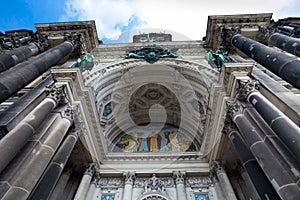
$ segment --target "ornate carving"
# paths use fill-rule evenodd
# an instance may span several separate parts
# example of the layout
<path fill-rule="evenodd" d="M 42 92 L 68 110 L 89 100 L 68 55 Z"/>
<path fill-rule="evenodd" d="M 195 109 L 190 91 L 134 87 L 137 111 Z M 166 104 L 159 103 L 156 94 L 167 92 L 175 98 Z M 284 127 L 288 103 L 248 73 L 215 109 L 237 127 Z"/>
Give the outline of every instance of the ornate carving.
<path fill-rule="evenodd" d="M 90 163 L 87 167 L 84 173 L 84 175 L 88 175 L 93 176 L 94 173 L 96 168 L 96 164 L 94 163 Z"/>
<path fill-rule="evenodd" d="M 224 123 L 223 129 L 223 133 L 228 134 L 234 131 L 237 131 L 237 127 L 236 126 L 232 120 L 229 115 L 226 115 L 226 117 Z"/>
<path fill-rule="evenodd" d="M 257 91 L 257 90 L 259 86 L 259 82 L 255 80 L 250 79 L 246 81 L 239 81 L 239 88 L 237 90 L 237 96 L 236 98 L 240 100 L 245 100 L 243 101 L 247 100 L 247 98 L 252 92 Z"/>
<path fill-rule="evenodd" d="M 221 164 L 219 163 L 221 162 L 215 161 L 213 162 L 212 171 L 211 169 L 212 174 L 216 176 L 217 174 L 221 173 L 225 173 L 225 171 Z"/>
<path fill-rule="evenodd" d="M 121 178 L 100 178 L 97 184 L 98 187 L 105 188 L 116 188 L 123 187 L 123 182 Z"/>
<path fill-rule="evenodd" d="M 184 182 L 185 172 L 181 171 L 174 171 L 173 174 L 174 179 L 175 177 L 176 184 L 184 184 Z"/>
<path fill-rule="evenodd" d="M 243 108 L 240 103 L 231 101 L 228 101 L 226 102 L 227 106 L 227 115 L 231 117 L 232 118 L 234 118 L 237 114 L 241 114 L 243 110 Z"/>
<path fill-rule="evenodd" d="M 130 171 L 128 172 L 124 172 L 123 175 L 125 178 L 125 184 L 133 184 L 134 180 L 136 177 L 135 176 L 135 172 L 134 171 Z"/>
<path fill-rule="evenodd" d="M 186 178 L 186 180 L 187 186 L 192 187 L 201 187 L 208 186 L 212 184 L 213 184 L 213 182 L 210 177 L 190 177 Z"/>
<path fill-rule="evenodd" d="M 47 98 L 51 98 L 52 99 L 58 104 L 66 104 L 68 102 L 65 91 L 65 87 L 63 86 L 59 86 L 53 85 L 48 87 L 48 93 L 49 93 L 47 97 Z"/>
<path fill-rule="evenodd" d="M 159 58 L 167 58 L 165 57 L 172 58 L 176 58 L 178 57 L 175 53 L 174 51 L 171 51 L 166 48 L 156 47 L 155 45 L 147 46 L 149 47 L 138 48 L 140 49 L 128 51 L 127 54 L 126 59 L 133 58 L 144 59 L 148 62 L 152 64 L 156 62 Z"/>
<path fill-rule="evenodd" d="M 65 110 L 62 111 L 62 116 L 67 119 L 71 122 L 73 122 L 74 118 L 74 115 L 76 111 L 76 108 L 69 106 L 67 106 Z"/>

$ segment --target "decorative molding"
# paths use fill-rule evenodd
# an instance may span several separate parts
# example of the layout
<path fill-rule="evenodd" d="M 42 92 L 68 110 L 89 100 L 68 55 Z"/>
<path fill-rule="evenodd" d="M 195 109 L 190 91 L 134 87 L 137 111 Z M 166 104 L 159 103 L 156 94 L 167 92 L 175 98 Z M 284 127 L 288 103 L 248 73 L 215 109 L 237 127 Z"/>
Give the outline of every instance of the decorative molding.
<path fill-rule="evenodd" d="M 228 134 L 229 134 L 234 131 L 238 131 L 237 127 L 236 126 L 228 114 L 225 119 L 223 129 L 223 133 Z"/>
<path fill-rule="evenodd" d="M 185 178 L 184 178 L 186 173 L 182 171 L 174 171 L 173 174 L 174 179 L 175 177 L 176 184 L 184 184 L 184 182 Z"/>
<path fill-rule="evenodd" d="M 136 177 L 135 176 L 135 172 L 133 171 L 127 171 L 129 172 L 124 172 L 123 175 L 125 178 L 125 184 L 129 184 L 133 185 L 134 181 L 134 180 Z"/>
<path fill-rule="evenodd" d="M 230 101 L 228 101 L 226 102 L 227 106 L 227 115 L 231 117 L 232 119 L 237 115 L 242 113 L 243 112 L 243 108 L 241 104 L 240 103 L 236 101 L 237 102 Z"/>
<path fill-rule="evenodd" d="M 77 108 L 76 110 L 77 105 L 76 107 L 67 106 L 66 109 L 65 108 L 62 112 L 62 117 L 67 119 L 72 123 L 74 120 L 74 116 L 76 112 Z"/>
<path fill-rule="evenodd" d="M 52 99 L 58 104 L 66 104 L 68 101 L 65 90 L 65 86 L 61 85 L 61 86 L 52 85 L 47 88 L 48 94 L 47 98 L 51 98 Z"/>
<path fill-rule="evenodd" d="M 94 163 L 90 163 L 87 167 L 84 173 L 84 175 L 88 175 L 93 176 L 93 175 L 95 172 L 96 168 L 96 164 Z"/>
<path fill-rule="evenodd" d="M 239 100 L 241 100 L 246 101 L 248 96 L 253 92 L 257 91 L 259 86 L 259 82 L 257 80 L 249 79 L 247 80 L 239 80 L 239 88 L 237 90 L 237 94 L 236 98 Z"/>
<path fill-rule="evenodd" d="M 213 182 L 211 178 L 207 176 L 205 177 L 187 177 L 186 179 L 186 183 L 188 187 L 196 188 L 205 187 L 213 184 Z"/>
<path fill-rule="evenodd" d="M 103 178 L 101 177 L 97 183 L 97 187 L 106 188 L 119 188 L 123 187 L 124 183 L 125 182 L 121 179 L 123 178 Z"/>

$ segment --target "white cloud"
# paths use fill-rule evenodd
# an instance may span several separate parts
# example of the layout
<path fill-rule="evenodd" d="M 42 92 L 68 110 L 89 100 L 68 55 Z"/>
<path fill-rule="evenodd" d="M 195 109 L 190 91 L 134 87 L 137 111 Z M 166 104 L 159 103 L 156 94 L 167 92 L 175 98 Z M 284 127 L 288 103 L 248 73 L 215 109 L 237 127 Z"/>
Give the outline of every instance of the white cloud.
<path fill-rule="evenodd" d="M 79 20 L 88 20 L 95 19 L 99 37 L 108 37 L 108 38 L 121 33 L 123 27 L 127 25 L 132 16 L 136 16 L 141 21 L 145 21 L 147 24 L 136 24 L 136 26 L 146 28 L 160 28 L 164 30 L 168 29 L 182 34 L 192 39 L 201 39 L 205 34 L 208 15 L 236 14 L 255 13 L 269 13 L 267 12 L 277 13 L 273 16 L 278 16 L 283 17 L 279 13 L 292 4 L 297 0 L 253 0 L 249 1 L 233 0 L 208 0 L 210 1 L 192 0 L 179 1 L 171 0 L 87 0 L 69 0 L 66 4 L 66 15 L 61 19 L 70 20 L 68 19 Z"/>

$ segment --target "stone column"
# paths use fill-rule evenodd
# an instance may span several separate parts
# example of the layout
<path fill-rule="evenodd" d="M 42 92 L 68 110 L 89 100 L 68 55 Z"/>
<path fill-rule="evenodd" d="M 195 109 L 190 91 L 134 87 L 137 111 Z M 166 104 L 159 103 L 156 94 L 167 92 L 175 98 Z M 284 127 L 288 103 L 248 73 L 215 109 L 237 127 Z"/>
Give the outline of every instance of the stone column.
<path fill-rule="evenodd" d="M 176 188 L 177 196 L 177 200 L 187 200 L 187 198 L 185 186 L 185 172 L 179 171 L 174 171 L 173 174 L 174 179 L 175 177 Z"/>
<path fill-rule="evenodd" d="M 276 134 L 286 145 L 299 161 L 300 159 L 300 128 L 274 105 L 260 93 L 256 90 L 257 86 L 255 81 L 249 80 L 244 82 L 240 81 L 239 94 L 239 99 L 243 100 L 247 100 L 255 109 L 270 127 Z"/>
<path fill-rule="evenodd" d="M 237 34 L 232 37 L 231 42 L 232 45 L 237 48 L 250 57 L 269 70 L 294 86 L 300 90 L 300 83 L 299 79 L 300 75 L 300 61 L 296 58 L 290 56 L 276 50 L 239 34 Z"/>
<path fill-rule="evenodd" d="M 6 52 L 1 52 L 0 55 L 0 73 L 7 70 L 17 64 L 29 58 L 30 57 L 35 55 L 39 53 L 39 49 L 37 45 L 34 43 L 30 43 L 28 44 Z"/>
<path fill-rule="evenodd" d="M 100 177 L 99 171 L 96 168 L 96 171 L 92 179 L 89 189 L 87 193 L 86 200 L 92 200 L 94 196 L 96 189 L 96 187 Z"/>
<path fill-rule="evenodd" d="M 72 130 L 70 133 L 63 142 L 58 150 L 54 156 L 54 157 L 44 173 L 37 186 L 28 199 L 28 200 L 43 199 L 48 199 L 54 189 L 59 178 L 70 156 L 77 141 L 79 134 L 80 133 L 76 130 Z"/>
<path fill-rule="evenodd" d="M 45 170 L 48 164 L 58 148 L 70 126 L 71 126 L 73 121 L 72 117 L 73 113 L 71 108 L 67 108 L 65 112 L 65 117 L 56 120 L 47 131 L 45 139 L 40 141 L 39 145 L 32 149 L 30 153 L 26 159 L 19 168 L 17 172 L 10 179 L 10 187 L 3 196 L 2 200 L 9 200 L 12 198 L 20 200 L 24 200 L 28 198 L 29 195 L 34 188 L 37 183 Z M 2 190 L 0 194 L 4 191 Z"/>
<path fill-rule="evenodd" d="M 5 72 L 0 73 L 0 104 L 7 99 L 12 95 L 24 87 L 39 76 L 41 75 L 51 67 L 58 63 L 62 59 L 68 55 L 73 51 L 73 44 L 67 41 L 50 49 L 45 52 L 38 55 L 29 60 L 16 65 L 9 70 L 3 71 Z"/>
<path fill-rule="evenodd" d="M 280 200 L 280 199 L 277 193 L 272 186 L 257 162 L 250 150 L 244 142 L 238 131 L 237 131 L 233 125 L 233 124 L 229 125 L 227 124 L 227 127 L 231 125 L 231 128 L 227 128 L 226 130 L 228 134 L 229 138 L 233 145 L 243 165 L 250 177 L 252 183 L 254 184 L 255 188 L 259 195 L 261 200 L 262 199 L 269 200 L 269 199 Z M 229 123 L 228 121 L 226 122 Z"/>
<path fill-rule="evenodd" d="M 229 108 L 231 111 L 231 116 L 233 121 L 237 126 L 246 143 L 250 146 L 250 149 L 252 153 L 268 178 L 271 183 L 276 191 L 282 199 L 297 199 L 300 195 L 300 190 L 296 183 L 285 168 L 281 164 L 277 157 L 272 152 L 268 147 L 263 139 L 259 135 L 256 130 L 243 114 L 243 109 L 241 105 L 237 102 L 230 105 Z"/>
<path fill-rule="evenodd" d="M 64 97 L 63 87 L 54 87 L 51 91 L 49 96 L 46 98 L 34 109 L 14 128 L 8 133 L 0 140 L 0 172 L 3 170 L 27 142 L 30 136 L 32 136 L 40 125 L 47 117 L 52 110 L 57 106 L 59 102 L 61 102 Z"/>
<path fill-rule="evenodd" d="M 226 199 L 231 200 L 237 200 L 237 199 L 231 184 L 226 172 L 225 171 L 218 162 L 215 162 L 213 168 L 218 179 L 222 190 L 226 198 Z"/>
<path fill-rule="evenodd" d="M 77 190 L 76 194 L 74 198 L 74 200 L 85 200 L 86 198 L 87 193 L 92 179 L 92 177 L 95 171 L 95 163 L 90 163 L 88 167 L 84 173 L 83 177 L 82 178 L 79 186 Z"/>
<path fill-rule="evenodd" d="M 127 172 L 124 172 L 123 175 L 125 178 L 125 182 L 123 194 L 123 200 L 132 200 L 132 195 L 133 185 L 135 177 L 135 172 L 131 171 Z"/>
<path fill-rule="evenodd" d="M 300 42 L 299 38 L 294 38 L 283 34 L 277 33 L 273 33 L 269 38 L 269 44 L 273 45 L 285 51 L 295 55 L 299 57 L 300 57 Z"/>

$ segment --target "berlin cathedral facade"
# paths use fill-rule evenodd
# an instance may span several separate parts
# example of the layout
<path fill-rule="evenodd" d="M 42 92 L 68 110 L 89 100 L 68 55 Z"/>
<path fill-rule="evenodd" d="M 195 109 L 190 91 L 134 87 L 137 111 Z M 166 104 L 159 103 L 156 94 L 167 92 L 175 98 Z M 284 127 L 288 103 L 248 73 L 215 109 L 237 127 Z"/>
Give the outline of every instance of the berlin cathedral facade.
<path fill-rule="evenodd" d="M 244 200 L 255 199 L 274 200 L 278 199 L 291 200 L 300 200 L 299 176 L 300 156 L 300 59 L 300 18 L 287 18 L 274 21 L 271 13 L 208 16 L 206 36 L 200 41 L 173 41 L 170 33 L 145 33 L 133 36 L 131 43 L 105 44 L 98 40 L 95 21 L 67 22 L 36 24 L 36 32 L 29 30 L 14 30 L 0 34 L 0 200 L 188 200 Z"/>

